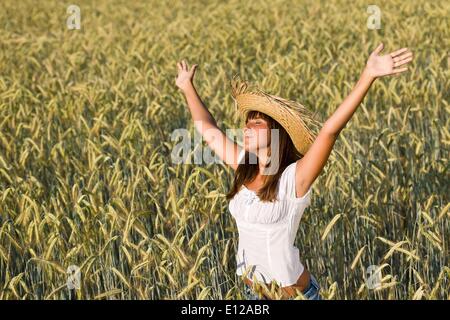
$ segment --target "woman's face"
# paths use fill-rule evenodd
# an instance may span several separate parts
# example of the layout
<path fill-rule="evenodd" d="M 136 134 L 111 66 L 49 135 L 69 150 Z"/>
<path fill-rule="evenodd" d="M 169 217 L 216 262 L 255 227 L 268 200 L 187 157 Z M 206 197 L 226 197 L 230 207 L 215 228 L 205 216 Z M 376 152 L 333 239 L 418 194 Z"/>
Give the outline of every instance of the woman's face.
<path fill-rule="evenodd" d="M 270 129 L 268 125 L 267 121 L 261 118 L 255 118 L 253 119 L 248 119 L 248 120 L 243 130 L 244 142 L 244 147 L 247 151 L 256 153 L 260 149 L 267 148 L 270 144 Z"/>

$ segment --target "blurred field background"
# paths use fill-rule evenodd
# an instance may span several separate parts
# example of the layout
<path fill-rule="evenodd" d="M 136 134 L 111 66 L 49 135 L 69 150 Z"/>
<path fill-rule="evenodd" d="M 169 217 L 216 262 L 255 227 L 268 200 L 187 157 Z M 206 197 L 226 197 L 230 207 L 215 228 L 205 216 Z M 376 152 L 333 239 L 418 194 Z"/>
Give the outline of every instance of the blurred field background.
<path fill-rule="evenodd" d="M 303 263 L 318 278 L 325 299 L 450 299 L 449 229 L 449 112 L 450 72 L 449 59 L 450 1 L 430 1 L 260 1 L 59 1 L 3 0 L 0 17 L 0 299 L 68 299 L 66 268 L 74 264 L 81 268 L 81 287 L 77 292 L 78 299 L 240 299 L 243 291 L 234 273 L 238 234 L 224 197 L 231 185 L 234 171 L 222 164 L 172 164 L 170 156 L 176 141 L 171 141 L 171 131 L 186 127 L 193 135 L 194 127 L 183 96 L 175 87 L 176 62 L 182 59 L 199 64 L 194 84 L 222 129 L 238 127 L 228 83 L 234 73 L 274 94 L 301 102 L 323 120 L 333 112 L 355 84 L 369 54 L 381 40 L 385 43 L 384 54 L 405 46 L 416 55 L 409 72 L 398 77 L 378 79 L 345 130 L 341 134 L 326 169 L 314 185 L 312 203 L 303 216 L 296 241 Z M 364 275 L 369 265 L 382 265 L 382 287 L 369 290 Z M 66 8 L 73 3 L 81 8 L 81 30 L 68 30 Z M 381 8 L 381 30 L 367 29 L 367 5 L 376 4 Z"/>

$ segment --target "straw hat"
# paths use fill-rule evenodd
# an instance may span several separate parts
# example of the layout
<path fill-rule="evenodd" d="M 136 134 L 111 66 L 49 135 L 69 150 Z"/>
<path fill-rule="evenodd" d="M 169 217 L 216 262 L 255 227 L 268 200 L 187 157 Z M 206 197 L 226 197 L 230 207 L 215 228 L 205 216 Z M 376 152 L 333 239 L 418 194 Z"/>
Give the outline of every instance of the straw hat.
<path fill-rule="evenodd" d="M 304 106 L 299 103 L 276 96 L 265 93 L 257 88 L 250 90 L 247 82 L 242 80 L 237 76 L 234 76 L 230 82 L 231 88 L 231 93 L 235 102 L 236 109 L 241 116 L 245 116 L 251 110 L 259 111 L 269 116 L 278 122 L 286 131 L 290 137 L 297 151 L 302 155 L 306 153 L 314 140 L 315 136 L 314 131 L 317 131 L 319 123 L 314 117 Z"/>

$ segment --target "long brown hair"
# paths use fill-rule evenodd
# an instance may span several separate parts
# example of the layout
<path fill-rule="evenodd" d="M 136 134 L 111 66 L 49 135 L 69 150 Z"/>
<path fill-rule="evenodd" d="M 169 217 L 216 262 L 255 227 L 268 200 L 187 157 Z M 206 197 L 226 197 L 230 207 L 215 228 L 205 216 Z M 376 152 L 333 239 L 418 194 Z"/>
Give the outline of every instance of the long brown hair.
<path fill-rule="evenodd" d="M 252 110 L 246 114 L 245 122 L 251 119 L 260 118 L 267 121 L 269 130 L 268 131 L 270 137 L 270 129 L 278 129 L 279 135 L 279 169 L 276 174 L 268 175 L 266 176 L 264 184 L 257 193 L 261 201 L 267 201 L 271 202 L 276 200 L 277 188 L 278 181 L 284 169 L 289 165 L 302 157 L 295 148 L 295 147 L 290 137 L 284 128 L 279 123 L 269 116 L 261 112 Z M 239 164 L 235 172 L 234 181 L 230 191 L 226 195 L 226 199 L 231 200 L 245 183 L 253 181 L 259 173 L 259 160 L 257 156 L 257 164 L 250 163 L 249 158 L 249 152 L 245 151 L 244 161 Z M 268 155 L 271 156 L 271 150 L 269 150 Z"/>

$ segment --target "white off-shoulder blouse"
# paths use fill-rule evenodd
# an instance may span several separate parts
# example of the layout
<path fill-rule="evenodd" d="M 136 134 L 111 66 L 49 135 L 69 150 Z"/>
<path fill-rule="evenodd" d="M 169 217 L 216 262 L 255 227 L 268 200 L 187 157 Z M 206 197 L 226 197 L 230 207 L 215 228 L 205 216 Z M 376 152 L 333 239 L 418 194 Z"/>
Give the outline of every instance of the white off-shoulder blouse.
<path fill-rule="evenodd" d="M 273 279 L 282 287 L 295 284 L 305 268 L 300 260 L 298 247 L 294 247 L 294 243 L 300 220 L 306 207 L 310 206 L 311 186 L 306 194 L 300 198 L 296 197 L 295 186 L 295 177 L 296 161 L 285 168 L 279 179 L 277 197 L 276 202 L 262 202 L 255 192 L 243 186 L 240 190 L 229 202 L 229 210 L 236 222 L 239 235 L 238 251 L 236 255 L 237 270 L 236 274 L 240 275 L 244 274 L 252 280 L 253 276 L 259 281 L 270 283 Z M 245 148 L 239 152 L 239 164 L 245 155 Z"/>

